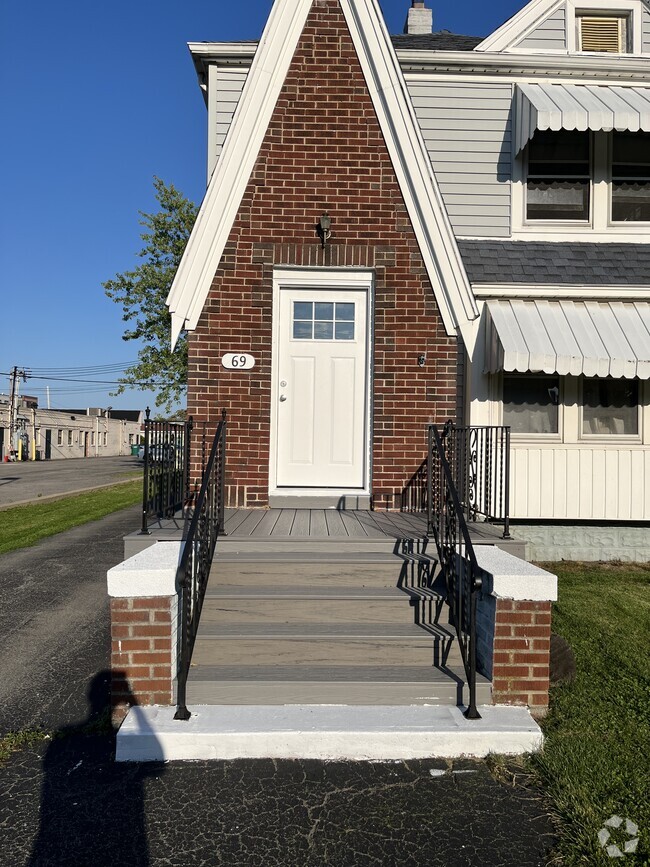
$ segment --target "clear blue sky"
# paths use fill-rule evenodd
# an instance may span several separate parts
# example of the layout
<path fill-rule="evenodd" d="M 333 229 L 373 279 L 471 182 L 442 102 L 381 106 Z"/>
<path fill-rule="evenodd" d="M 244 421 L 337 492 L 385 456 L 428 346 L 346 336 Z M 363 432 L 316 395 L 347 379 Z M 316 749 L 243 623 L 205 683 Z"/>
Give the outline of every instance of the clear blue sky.
<path fill-rule="evenodd" d="M 199 203 L 205 187 L 206 111 L 186 45 L 188 41 L 221 41 L 259 38 L 271 7 L 271 0 L 230 3 L 226 0 L 115 0 L 109 3 L 34 0 L 28 3 L 5 3 L 0 14 L 1 196 L 0 223 L 0 374 L 15 365 L 31 368 L 89 367 L 134 361 L 137 345 L 122 340 L 121 308 L 106 298 L 100 283 L 137 264 L 136 252 L 140 249 L 138 210 L 155 210 L 152 179 L 156 174 Z M 472 35 L 487 35 L 524 3 L 502 0 L 489 4 L 471 0 L 463 3 L 434 3 L 434 28 Z M 108 387 L 51 381 L 52 406 L 89 406 L 140 407 L 152 399 L 137 391 L 110 398 Z M 401 33 L 410 0 L 381 0 L 390 32 Z M 21 390 L 44 397 L 45 381 L 30 380 Z M 8 389 L 8 379 L 0 375 L 0 392 Z"/>

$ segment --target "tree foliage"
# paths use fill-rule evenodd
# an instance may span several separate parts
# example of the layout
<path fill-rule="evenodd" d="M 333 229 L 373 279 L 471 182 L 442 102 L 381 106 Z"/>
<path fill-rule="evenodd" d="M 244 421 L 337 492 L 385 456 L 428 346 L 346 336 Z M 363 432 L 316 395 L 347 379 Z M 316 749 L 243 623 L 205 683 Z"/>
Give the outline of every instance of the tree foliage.
<path fill-rule="evenodd" d="M 123 335 L 124 341 L 137 340 L 145 344 L 138 350 L 138 362 L 125 370 L 115 395 L 123 393 L 127 387 L 157 390 L 156 405 L 167 410 L 184 396 L 187 377 L 187 337 L 181 333 L 173 352 L 170 347 L 171 317 L 165 302 L 196 217 L 199 208 L 172 185 L 166 185 L 160 178 L 154 177 L 155 194 L 161 210 L 152 214 L 140 212 L 140 222 L 146 229 L 141 235 L 145 245 L 138 255 L 143 261 L 134 269 L 120 274 L 103 284 L 107 296 L 122 306 L 123 321 L 128 324 Z"/>

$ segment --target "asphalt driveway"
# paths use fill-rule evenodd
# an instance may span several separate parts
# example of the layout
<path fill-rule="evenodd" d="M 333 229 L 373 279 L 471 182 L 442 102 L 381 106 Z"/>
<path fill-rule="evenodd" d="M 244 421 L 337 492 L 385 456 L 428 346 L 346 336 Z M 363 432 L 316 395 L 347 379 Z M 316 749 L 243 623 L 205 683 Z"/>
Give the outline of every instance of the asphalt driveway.
<path fill-rule="evenodd" d="M 124 480 L 135 473 L 142 472 L 142 462 L 130 455 L 124 456 L 66 459 L 51 461 L 0 463 L 0 510 L 21 503 L 37 501 L 51 497 L 100 487 Z"/>

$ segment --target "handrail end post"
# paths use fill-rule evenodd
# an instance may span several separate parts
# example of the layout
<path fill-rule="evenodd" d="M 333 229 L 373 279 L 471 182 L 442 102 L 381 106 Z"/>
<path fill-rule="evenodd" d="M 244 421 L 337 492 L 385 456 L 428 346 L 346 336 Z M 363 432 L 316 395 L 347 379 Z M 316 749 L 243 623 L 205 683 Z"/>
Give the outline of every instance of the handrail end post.
<path fill-rule="evenodd" d="M 481 719 L 481 715 L 478 711 L 476 704 L 475 699 L 472 699 L 469 706 L 464 713 L 465 718 L 470 720 L 474 720 Z"/>
<path fill-rule="evenodd" d="M 191 714 L 187 708 L 185 704 L 178 706 L 174 716 L 174 720 L 186 721 L 191 718 Z"/>

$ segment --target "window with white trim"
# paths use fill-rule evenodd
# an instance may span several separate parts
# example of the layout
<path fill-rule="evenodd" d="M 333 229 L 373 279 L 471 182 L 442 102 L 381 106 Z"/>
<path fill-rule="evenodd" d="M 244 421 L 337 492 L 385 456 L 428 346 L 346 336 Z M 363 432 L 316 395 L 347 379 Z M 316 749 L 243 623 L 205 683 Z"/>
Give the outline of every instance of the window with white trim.
<path fill-rule="evenodd" d="M 650 223 L 650 132 L 581 132 L 561 130 L 557 131 L 537 131 L 525 149 L 524 219 L 527 225 L 568 223 L 603 229 L 610 225 L 629 223 Z"/>
<path fill-rule="evenodd" d="M 57 429 L 57 445 L 59 446 L 63 445 L 63 431 L 59 429 L 58 431 Z"/>
<path fill-rule="evenodd" d="M 68 446 L 72 446 L 73 444 L 73 432 L 72 430 L 68 430 Z"/>

